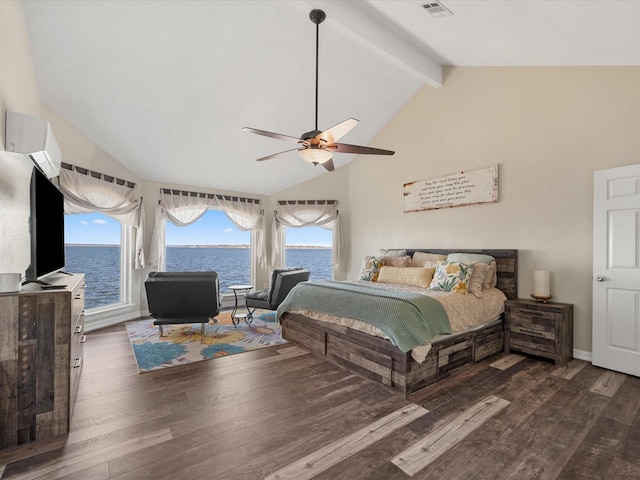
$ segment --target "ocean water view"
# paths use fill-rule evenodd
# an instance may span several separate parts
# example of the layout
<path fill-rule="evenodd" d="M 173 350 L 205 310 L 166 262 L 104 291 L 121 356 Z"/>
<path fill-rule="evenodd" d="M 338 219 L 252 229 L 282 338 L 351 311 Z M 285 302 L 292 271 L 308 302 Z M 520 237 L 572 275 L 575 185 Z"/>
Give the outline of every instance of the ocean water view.
<path fill-rule="evenodd" d="M 120 247 L 116 245 L 74 245 L 66 244 L 66 271 L 84 273 L 87 286 L 85 296 L 85 307 L 88 309 L 120 302 Z M 221 247 L 167 246 L 166 257 L 167 271 L 201 271 L 214 270 L 219 274 L 221 293 L 230 293 L 227 287 L 234 284 L 250 284 L 250 249 L 246 247 Z M 295 247 L 286 249 L 286 266 L 302 266 L 311 272 L 310 279 L 331 279 L 332 275 L 331 261 L 332 253 L 331 248 Z"/>

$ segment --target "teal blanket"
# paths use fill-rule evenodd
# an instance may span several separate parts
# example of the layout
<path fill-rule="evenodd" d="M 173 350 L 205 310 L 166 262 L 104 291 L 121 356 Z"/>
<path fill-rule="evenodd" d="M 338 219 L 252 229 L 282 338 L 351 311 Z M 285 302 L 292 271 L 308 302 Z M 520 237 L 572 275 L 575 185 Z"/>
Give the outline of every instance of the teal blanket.
<path fill-rule="evenodd" d="M 424 295 L 385 290 L 356 283 L 323 280 L 319 281 L 300 283 L 293 288 L 277 310 L 277 319 L 286 311 L 294 309 L 303 309 L 361 320 L 377 327 L 386 334 L 394 345 L 404 352 L 408 352 L 415 347 L 430 342 L 435 335 L 451 333 L 450 323 L 445 310 L 437 300 Z"/>

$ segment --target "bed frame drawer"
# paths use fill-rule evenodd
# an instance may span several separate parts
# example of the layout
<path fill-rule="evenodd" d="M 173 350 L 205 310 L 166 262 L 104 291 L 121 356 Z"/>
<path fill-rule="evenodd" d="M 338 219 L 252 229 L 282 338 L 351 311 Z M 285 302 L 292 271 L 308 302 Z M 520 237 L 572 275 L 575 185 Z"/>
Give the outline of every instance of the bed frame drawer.
<path fill-rule="evenodd" d="M 287 312 L 280 318 L 283 338 L 306 348 L 330 361 L 377 382 L 407 397 L 411 394 L 450 375 L 459 368 L 503 351 L 503 321 L 499 320 L 478 330 L 447 336 L 433 343 L 430 352 L 422 363 L 415 362 L 409 353 L 404 353 L 387 340 L 337 325 L 312 319 L 299 314 Z"/>

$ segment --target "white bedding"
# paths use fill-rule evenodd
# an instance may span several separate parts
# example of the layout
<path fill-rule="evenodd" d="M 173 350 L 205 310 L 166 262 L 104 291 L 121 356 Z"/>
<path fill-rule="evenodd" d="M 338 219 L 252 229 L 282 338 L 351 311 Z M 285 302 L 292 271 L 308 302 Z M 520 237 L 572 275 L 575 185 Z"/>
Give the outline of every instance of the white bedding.
<path fill-rule="evenodd" d="M 423 294 L 435 298 L 441 303 L 447 314 L 451 325 L 452 333 L 457 333 L 478 328 L 499 318 L 504 310 L 504 303 L 507 299 L 503 292 L 495 288 L 482 290 L 482 295 L 480 299 L 471 294 L 463 295 L 449 292 L 429 290 L 424 288 L 404 285 L 361 281 L 357 281 L 372 287 L 381 289 Z M 343 326 L 375 336 L 388 339 L 387 335 L 376 327 L 363 321 L 351 318 L 337 317 L 325 313 L 307 310 L 291 310 L 292 313 L 298 313 L 319 320 Z M 431 348 L 431 342 L 414 348 L 411 352 L 413 359 L 419 363 L 423 362 Z M 435 340 L 442 337 L 436 337 Z"/>

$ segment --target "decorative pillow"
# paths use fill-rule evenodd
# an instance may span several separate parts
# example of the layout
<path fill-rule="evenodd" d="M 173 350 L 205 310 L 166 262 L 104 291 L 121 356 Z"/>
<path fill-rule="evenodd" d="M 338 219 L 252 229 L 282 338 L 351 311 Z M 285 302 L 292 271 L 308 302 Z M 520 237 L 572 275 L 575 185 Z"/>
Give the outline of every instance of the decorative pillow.
<path fill-rule="evenodd" d="M 435 272 L 435 268 L 412 267 L 402 267 L 382 266 L 378 275 L 377 282 L 382 283 L 390 283 L 428 288 Z"/>
<path fill-rule="evenodd" d="M 406 256 L 406 250 L 404 249 L 380 249 L 380 253 L 379 256 L 388 257 L 399 257 Z"/>
<path fill-rule="evenodd" d="M 380 267 L 382 266 L 382 261 L 383 257 L 373 256 L 365 256 L 362 265 L 359 278 L 362 280 L 371 281 L 376 281 Z"/>
<path fill-rule="evenodd" d="M 399 257 L 391 256 L 383 257 L 383 266 L 402 267 L 411 267 L 411 256 L 403 256 Z"/>
<path fill-rule="evenodd" d="M 446 261 L 451 262 L 457 262 L 470 264 L 474 262 L 490 264 L 491 262 L 496 260 L 492 256 L 483 254 L 468 253 L 464 253 L 452 253 L 447 256 Z"/>
<path fill-rule="evenodd" d="M 448 256 L 444 255 L 422 252 L 415 252 L 412 258 L 412 262 L 411 267 L 423 267 L 426 261 L 432 262 L 446 261 Z"/>
<path fill-rule="evenodd" d="M 482 286 L 483 289 L 494 288 L 497 284 L 497 265 L 494 260 L 489 266 L 489 271 L 485 275 L 485 277 Z"/>
<path fill-rule="evenodd" d="M 470 277 L 468 289 L 468 292 L 479 298 L 483 295 L 481 293 L 485 279 L 488 283 L 493 275 L 493 271 L 491 265 L 483 263 L 474 263 L 470 265 L 473 267 Z M 491 276 L 487 280 L 487 275 Z"/>
<path fill-rule="evenodd" d="M 465 295 L 468 290 L 469 281 L 472 271 L 472 267 L 465 263 L 457 262 L 444 262 L 439 264 L 435 271 L 434 276 L 430 284 L 430 289 L 437 290 L 446 291 Z"/>

